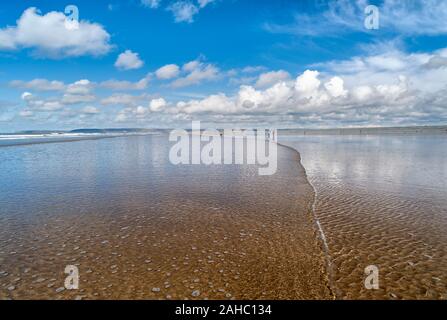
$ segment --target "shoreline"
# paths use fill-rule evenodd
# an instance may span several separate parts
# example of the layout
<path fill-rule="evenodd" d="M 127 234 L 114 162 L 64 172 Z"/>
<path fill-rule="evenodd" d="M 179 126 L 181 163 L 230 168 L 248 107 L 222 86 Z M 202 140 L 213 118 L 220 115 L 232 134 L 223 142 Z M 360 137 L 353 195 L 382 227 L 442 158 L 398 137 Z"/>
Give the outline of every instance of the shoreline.
<path fill-rule="evenodd" d="M 334 281 L 333 268 L 329 248 L 324 231 L 322 227 L 319 219 L 316 213 L 316 209 L 317 197 L 318 195 L 317 190 L 311 182 L 307 174 L 306 169 L 302 161 L 302 156 L 298 150 L 290 146 L 283 144 L 279 142 L 276 142 L 279 146 L 290 149 L 297 154 L 299 159 L 298 163 L 302 168 L 304 172 L 304 175 L 308 183 L 312 188 L 314 194 L 311 206 L 312 217 L 318 234 L 318 238 L 320 243 L 325 260 L 326 271 L 327 279 L 327 285 L 334 300 L 337 299 Z"/>

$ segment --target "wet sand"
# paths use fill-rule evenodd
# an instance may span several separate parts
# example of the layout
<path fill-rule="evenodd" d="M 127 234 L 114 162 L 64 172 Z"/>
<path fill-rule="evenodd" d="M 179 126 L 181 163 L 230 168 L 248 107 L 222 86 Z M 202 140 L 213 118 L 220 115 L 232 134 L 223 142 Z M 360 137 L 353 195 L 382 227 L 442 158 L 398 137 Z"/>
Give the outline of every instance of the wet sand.
<path fill-rule="evenodd" d="M 2 182 L 0 196 L 0 299 L 333 299 L 329 286 L 323 249 L 311 210 L 314 196 L 297 152 L 287 148 L 278 148 L 278 172 L 272 176 L 259 176 L 257 165 L 197 166 L 171 166 L 167 160 L 168 148 L 167 137 L 151 136 L 96 140 L 5 148 L 0 151 L 0 178 Z M 65 265 L 77 265 L 80 272 L 80 290 L 64 290 Z"/>
<path fill-rule="evenodd" d="M 329 257 L 331 263 L 330 278 L 331 287 L 338 299 L 447 299 L 447 166 L 445 161 L 447 154 L 447 141 L 445 136 L 416 136 L 343 137 L 311 136 L 284 139 L 283 143 L 300 150 L 309 180 L 316 190 L 315 214 L 320 222 L 327 240 Z M 367 290 L 364 285 L 365 276 L 364 268 L 370 265 L 378 266 L 379 273 L 379 290 Z"/>

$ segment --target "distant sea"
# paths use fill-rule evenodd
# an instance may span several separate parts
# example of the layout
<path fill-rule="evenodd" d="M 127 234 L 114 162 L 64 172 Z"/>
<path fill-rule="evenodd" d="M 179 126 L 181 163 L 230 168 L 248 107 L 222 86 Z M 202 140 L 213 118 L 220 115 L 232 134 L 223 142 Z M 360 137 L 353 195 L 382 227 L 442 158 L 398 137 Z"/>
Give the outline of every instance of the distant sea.
<path fill-rule="evenodd" d="M 318 129 L 287 129 L 281 130 L 281 135 L 382 135 L 389 134 L 393 135 L 406 134 L 447 134 L 447 125 L 442 125 L 438 126 L 413 126 L 391 127 L 374 127 L 352 128 L 340 128 Z"/>
<path fill-rule="evenodd" d="M 160 132 L 159 130 L 139 129 L 129 128 L 131 129 L 79 129 L 68 131 L 55 131 L 43 130 L 25 131 L 14 133 L 0 133 L 0 146 L 6 146 L 23 145 L 39 143 L 60 142 L 64 142 L 95 139 L 108 138 L 128 135 L 155 134 Z"/>

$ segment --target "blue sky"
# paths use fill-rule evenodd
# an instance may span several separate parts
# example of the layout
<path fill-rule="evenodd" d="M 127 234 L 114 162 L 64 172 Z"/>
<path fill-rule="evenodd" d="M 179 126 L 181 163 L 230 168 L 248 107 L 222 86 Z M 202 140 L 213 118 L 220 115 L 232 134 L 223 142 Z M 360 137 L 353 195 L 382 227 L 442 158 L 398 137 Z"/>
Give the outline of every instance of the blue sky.
<path fill-rule="evenodd" d="M 1 2 L 0 8 L 0 132 L 34 129 L 69 129 L 83 127 L 169 127 L 188 126 L 191 120 L 201 120 L 211 126 L 335 127 L 348 126 L 378 126 L 446 123 L 447 57 L 447 5 L 445 1 L 393 1 L 339 0 L 335 1 L 173 0 L 128 0 L 64 1 L 48 0 L 42 1 Z M 379 11 L 379 28 L 375 30 L 365 28 L 365 7 L 374 4 Z M 79 23 L 67 21 L 63 11 L 67 5 L 75 5 L 79 12 Z"/>

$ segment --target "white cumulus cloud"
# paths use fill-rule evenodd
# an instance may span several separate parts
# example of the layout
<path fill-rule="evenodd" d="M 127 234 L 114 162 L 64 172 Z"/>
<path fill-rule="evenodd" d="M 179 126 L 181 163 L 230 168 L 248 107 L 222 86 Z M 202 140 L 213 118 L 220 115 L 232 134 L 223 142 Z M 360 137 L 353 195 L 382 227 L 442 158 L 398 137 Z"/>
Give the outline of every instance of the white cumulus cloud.
<path fill-rule="evenodd" d="M 144 63 L 139 57 L 138 53 L 135 53 L 130 50 L 126 50 L 126 51 L 120 54 L 117 59 L 115 63 L 115 67 L 122 70 L 127 70 L 138 69 L 142 67 Z"/>
<path fill-rule="evenodd" d="M 270 86 L 280 81 L 282 81 L 286 80 L 290 78 L 290 74 L 287 72 L 283 70 L 277 70 L 279 71 L 274 71 L 263 73 L 260 75 L 255 85 L 255 86 L 259 88 L 263 88 L 269 86 Z"/>
<path fill-rule="evenodd" d="M 100 113 L 100 112 L 96 107 L 92 106 L 86 106 L 80 111 L 85 114 L 92 115 Z"/>
<path fill-rule="evenodd" d="M 158 79 L 164 79 L 162 80 L 171 79 L 176 77 L 179 75 L 180 69 L 176 64 L 168 64 L 158 69 L 155 73 Z"/>
<path fill-rule="evenodd" d="M 32 49 L 35 55 L 53 58 L 60 58 L 69 56 L 103 55 L 109 52 L 111 48 L 110 42 L 110 36 L 104 28 L 99 24 L 81 20 L 78 24 L 76 28 L 67 28 L 66 23 L 66 16 L 61 12 L 52 11 L 42 16 L 36 8 L 27 8 L 18 20 L 16 26 L 8 26 L 0 29 L 0 50 L 7 50 Z"/>
<path fill-rule="evenodd" d="M 152 99 L 150 103 L 150 110 L 153 112 L 157 112 L 162 110 L 167 104 L 167 103 L 164 98 L 160 98 L 156 99 Z"/>
<path fill-rule="evenodd" d="M 14 80 L 9 83 L 11 87 L 36 91 L 58 91 L 63 90 L 65 89 L 65 85 L 62 81 L 58 81 L 56 80 L 50 81 L 46 79 L 37 78 L 30 81 L 28 81 Z"/>
<path fill-rule="evenodd" d="M 213 64 L 209 64 L 202 62 L 198 60 L 194 60 L 187 63 L 183 65 L 182 70 L 187 73 L 186 75 L 177 79 L 171 83 L 171 86 L 175 88 L 184 87 L 198 84 L 204 81 L 208 81 L 217 79 L 219 75 L 219 69 L 215 66 Z"/>

